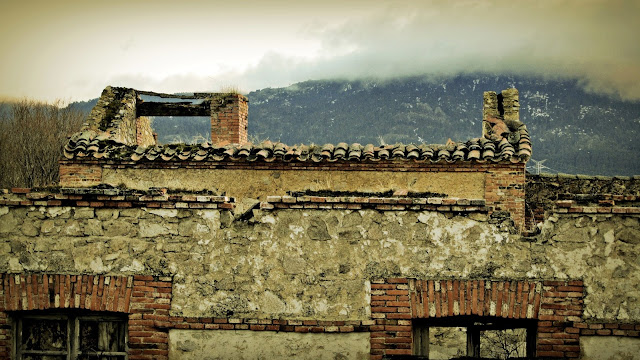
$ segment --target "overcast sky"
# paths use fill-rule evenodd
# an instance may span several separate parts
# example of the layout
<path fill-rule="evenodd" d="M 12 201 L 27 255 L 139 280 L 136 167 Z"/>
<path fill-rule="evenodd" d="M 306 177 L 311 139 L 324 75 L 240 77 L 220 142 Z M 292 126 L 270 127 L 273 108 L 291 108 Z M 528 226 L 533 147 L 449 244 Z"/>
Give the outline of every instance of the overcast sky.
<path fill-rule="evenodd" d="M 212 91 L 233 87 L 246 92 L 260 88 L 284 86 L 307 79 L 381 77 L 423 74 L 451 74 L 482 71 L 503 74 L 533 74 L 581 79 L 587 89 L 616 94 L 628 99 L 640 100 L 640 1 L 593 0 L 502 1 L 400 1 L 347 0 L 297 1 L 246 0 L 242 1 L 91 0 L 57 1 L 3 0 L 0 6 L 0 96 L 29 97 L 40 99 L 85 100 L 98 97 L 106 84 L 163 92 Z"/>

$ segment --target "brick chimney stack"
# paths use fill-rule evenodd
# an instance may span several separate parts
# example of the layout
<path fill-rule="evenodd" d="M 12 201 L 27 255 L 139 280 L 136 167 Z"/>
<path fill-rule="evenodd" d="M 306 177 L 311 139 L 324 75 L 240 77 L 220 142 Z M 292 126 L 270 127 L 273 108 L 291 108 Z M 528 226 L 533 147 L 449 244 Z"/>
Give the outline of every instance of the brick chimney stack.
<path fill-rule="evenodd" d="M 244 96 L 240 94 L 230 94 L 222 96 L 218 99 L 212 99 L 211 110 L 211 139 L 213 145 L 222 146 L 229 144 L 245 144 L 248 140 L 248 99 Z M 215 106 L 217 101 L 221 105 Z"/>
<path fill-rule="evenodd" d="M 510 88 L 502 91 L 502 93 L 498 94 L 493 91 L 484 92 L 483 99 L 483 137 L 490 133 L 492 125 L 488 124 L 488 119 L 497 119 L 505 121 L 515 120 L 519 120 L 519 94 L 518 90 L 514 88 Z"/>

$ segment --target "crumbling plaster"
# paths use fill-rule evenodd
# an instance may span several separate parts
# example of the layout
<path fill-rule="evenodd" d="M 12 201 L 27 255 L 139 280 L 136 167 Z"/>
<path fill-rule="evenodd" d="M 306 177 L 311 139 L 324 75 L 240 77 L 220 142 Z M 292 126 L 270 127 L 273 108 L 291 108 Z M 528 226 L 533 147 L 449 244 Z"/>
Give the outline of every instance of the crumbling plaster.
<path fill-rule="evenodd" d="M 238 198 L 266 198 L 266 195 L 286 195 L 288 191 L 302 191 L 306 190 L 382 192 L 391 189 L 405 189 L 415 192 L 428 192 L 444 194 L 450 197 L 473 199 L 484 199 L 484 173 L 478 172 L 416 172 L 362 171 L 331 171 L 313 170 L 297 171 L 289 170 L 173 169 L 169 171 L 162 169 L 113 169 L 105 168 L 101 182 L 115 186 L 124 186 L 128 188 L 146 190 L 152 187 L 161 185 L 168 188 L 195 191 L 206 189 L 215 189 L 219 193 L 223 193 Z"/>
<path fill-rule="evenodd" d="M 316 334 L 312 333 L 302 334 L 298 333 L 256 332 L 246 330 L 224 331 L 190 330 L 171 330 L 169 334 L 169 355 L 170 359 L 183 360 L 191 359 L 198 360 L 204 359 L 211 360 L 274 359 L 324 359 L 328 360 L 341 359 L 350 359 L 359 360 L 369 359 L 370 346 L 368 333 L 362 333 L 332 334 L 328 333 Z"/>
<path fill-rule="evenodd" d="M 108 274 L 161 274 L 175 277 L 171 313 L 183 316 L 322 319 L 335 320 L 370 318 L 368 279 L 388 277 L 518 279 L 583 279 L 587 288 L 584 317 L 588 320 L 640 321 L 640 247 L 640 224 L 638 216 L 608 215 L 555 215 L 545 222 L 538 237 L 523 237 L 501 230 L 505 225 L 478 213 L 466 217 L 434 212 L 350 210 L 250 210 L 249 216 L 218 210 L 132 208 L 128 209 L 53 207 L 0 207 L 0 271 L 13 273 L 32 272 Z"/>

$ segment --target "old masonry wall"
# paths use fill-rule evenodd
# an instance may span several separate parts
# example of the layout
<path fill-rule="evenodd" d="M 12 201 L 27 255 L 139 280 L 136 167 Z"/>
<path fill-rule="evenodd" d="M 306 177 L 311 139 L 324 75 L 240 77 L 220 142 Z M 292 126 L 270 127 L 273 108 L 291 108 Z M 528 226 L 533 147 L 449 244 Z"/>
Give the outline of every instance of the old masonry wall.
<path fill-rule="evenodd" d="M 609 208 L 609 213 L 584 212 L 582 208 L 552 214 L 541 226 L 541 234 L 525 237 L 514 232 L 512 220 L 489 215 L 484 201 L 398 198 L 376 199 L 271 197 L 255 208 L 245 207 L 224 196 L 152 194 L 142 195 L 81 195 L 19 191 L 4 194 L 0 208 L 0 266 L 4 287 L 0 322 L 11 323 L 11 312 L 42 308 L 37 301 L 46 277 L 59 277 L 56 291 L 68 300 L 49 307 L 82 307 L 88 303 L 79 300 L 89 283 L 107 277 L 124 277 L 113 290 L 126 294 L 125 282 L 141 300 L 128 310 L 132 359 L 159 355 L 179 359 L 196 358 L 213 343 L 234 344 L 235 349 L 270 341 L 273 336 L 290 345 L 303 335 L 316 335 L 314 356 L 330 358 L 343 349 L 353 351 L 350 358 L 380 358 L 385 354 L 411 354 L 411 325 L 417 303 L 409 297 L 415 280 L 470 281 L 488 299 L 477 307 L 491 309 L 492 283 L 513 282 L 514 304 L 539 317 L 538 355 L 556 356 L 589 357 L 585 352 L 611 341 L 626 341 L 639 347 L 640 317 L 640 224 L 638 208 Z M 528 304 L 521 292 L 531 288 L 542 297 L 537 306 L 532 291 Z M 9 352 L 10 334 L 5 326 L 0 344 Z M 303 345 L 291 346 L 288 355 L 308 353 Z M 225 347 L 217 347 L 219 358 L 224 358 Z M 310 341 L 303 336 L 298 344 Z"/>

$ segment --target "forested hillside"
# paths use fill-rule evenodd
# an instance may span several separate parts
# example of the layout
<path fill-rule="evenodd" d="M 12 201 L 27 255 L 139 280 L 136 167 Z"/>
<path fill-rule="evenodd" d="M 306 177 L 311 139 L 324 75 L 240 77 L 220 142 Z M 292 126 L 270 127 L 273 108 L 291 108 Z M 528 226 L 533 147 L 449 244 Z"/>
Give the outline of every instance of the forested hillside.
<path fill-rule="evenodd" d="M 289 144 L 300 143 L 352 142 L 367 143 L 444 143 L 450 138 L 455 141 L 464 141 L 481 135 L 482 101 L 483 92 L 489 90 L 499 91 L 514 86 L 520 90 L 521 120 L 527 124 L 533 139 L 533 158 L 539 160 L 546 159 L 547 171 L 609 175 L 627 175 L 640 174 L 640 143 L 636 139 L 640 131 L 640 102 L 630 102 L 585 92 L 576 81 L 563 81 L 509 77 L 467 75 L 436 81 L 423 77 L 415 77 L 385 81 L 309 81 L 278 89 L 265 89 L 249 93 L 250 105 L 249 133 L 260 139 L 279 140 Z"/>
<path fill-rule="evenodd" d="M 389 80 L 323 80 L 298 83 L 285 88 L 268 88 L 249 93 L 249 134 L 253 141 L 265 140 L 280 141 L 290 144 L 303 143 L 321 144 L 342 142 L 353 143 L 444 143 L 450 138 L 455 141 L 464 141 L 481 135 L 482 101 L 483 92 L 489 90 L 499 91 L 514 86 L 520 90 L 521 120 L 527 124 L 533 139 L 533 160 L 546 160 L 547 172 L 557 172 L 604 175 L 629 175 L 640 174 L 640 142 L 636 140 L 640 131 L 640 102 L 632 102 L 586 92 L 577 81 L 548 80 L 537 78 L 476 75 L 465 75 L 435 80 L 425 77 L 414 77 Z M 197 142 L 209 138 L 209 118 L 180 118 L 156 117 L 153 124 L 161 142 Z M 90 108 L 95 101 L 82 103 L 84 108 Z"/>

